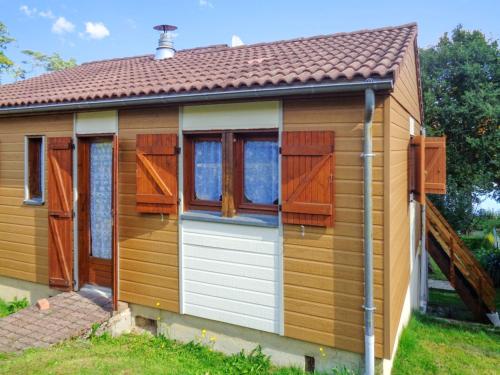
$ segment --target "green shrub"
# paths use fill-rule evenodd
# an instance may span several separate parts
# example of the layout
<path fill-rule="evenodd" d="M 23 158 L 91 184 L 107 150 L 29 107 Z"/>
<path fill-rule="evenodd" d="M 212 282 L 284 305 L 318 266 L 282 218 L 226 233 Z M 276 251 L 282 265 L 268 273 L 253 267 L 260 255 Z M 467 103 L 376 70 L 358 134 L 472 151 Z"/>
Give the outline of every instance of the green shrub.
<path fill-rule="evenodd" d="M 495 287 L 500 287 L 500 249 L 490 248 L 482 248 L 477 252 L 477 256 L 481 264 L 491 277 Z"/>
<path fill-rule="evenodd" d="M 13 301 L 7 302 L 0 300 L 0 317 L 6 316 L 14 313 L 22 309 L 26 308 L 29 304 L 28 300 L 25 298 L 18 300 L 16 297 Z"/>
<path fill-rule="evenodd" d="M 470 236 L 464 236 L 463 235 L 462 240 L 467 247 L 472 251 L 475 252 L 483 248 L 486 248 L 491 247 L 488 241 L 484 237 Z"/>
<path fill-rule="evenodd" d="M 248 354 L 246 354 L 243 350 L 237 354 L 232 355 L 226 358 L 225 357 L 225 362 L 228 374 L 233 374 L 237 375 L 242 374 L 262 374 L 269 373 L 271 366 L 270 358 L 262 352 L 262 348 L 259 345 Z"/>

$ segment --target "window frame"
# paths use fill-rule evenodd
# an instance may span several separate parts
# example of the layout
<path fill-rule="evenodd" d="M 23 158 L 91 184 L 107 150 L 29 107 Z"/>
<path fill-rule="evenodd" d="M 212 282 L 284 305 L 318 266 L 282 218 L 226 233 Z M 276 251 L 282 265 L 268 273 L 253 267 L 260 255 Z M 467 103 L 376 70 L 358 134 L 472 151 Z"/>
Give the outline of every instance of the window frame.
<path fill-rule="evenodd" d="M 45 136 L 41 135 L 26 135 L 24 138 L 24 188 L 25 194 L 23 203 L 27 205 L 43 205 L 45 202 L 45 153 L 46 153 L 45 146 Z M 40 197 L 32 197 L 30 191 L 31 191 L 30 186 L 30 139 L 40 139 L 41 143 L 40 148 L 40 182 Z"/>
<path fill-rule="evenodd" d="M 234 177 L 234 197 L 236 210 L 243 213 L 266 214 L 277 214 L 279 204 L 261 204 L 248 202 L 244 202 L 244 193 L 245 189 L 244 180 L 245 163 L 244 152 L 244 148 L 245 142 L 249 140 L 256 141 L 273 141 L 277 142 L 279 148 L 279 136 L 277 131 L 270 132 L 272 131 L 265 132 L 259 131 L 258 133 L 252 132 L 244 132 L 236 134 L 235 140 Z M 278 160 L 278 169 L 279 167 L 279 158 Z M 278 189 L 280 184 L 278 180 Z M 278 202 L 279 200 L 279 193 L 278 195 Z"/>
<path fill-rule="evenodd" d="M 244 141 L 249 140 L 269 140 L 276 141 L 279 148 L 279 129 L 252 129 L 250 130 L 225 130 L 203 131 L 187 131 L 183 132 L 184 194 L 184 210 L 219 211 L 223 217 L 231 217 L 240 213 L 273 215 L 277 215 L 279 210 L 279 204 L 260 204 L 243 202 L 244 188 Z M 196 199 L 194 193 L 194 142 L 206 140 L 220 140 L 222 148 L 222 201 L 209 201 Z"/>
<path fill-rule="evenodd" d="M 222 206 L 222 201 L 213 201 L 196 199 L 195 195 L 194 186 L 195 167 L 194 162 L 194 143 L 202 141 L 215 141 L 219 140 L 221 143 L 223 156 L 222 158 L 224 161 L 224 146 L 221 132 L 186 132 L 183 137 L 184 153 L 184 201 L 186 210 L 193 210 L 216 211 L 221 210 Z M 224 162 L 222 162 L 222 195 L 224 195 Z"/>

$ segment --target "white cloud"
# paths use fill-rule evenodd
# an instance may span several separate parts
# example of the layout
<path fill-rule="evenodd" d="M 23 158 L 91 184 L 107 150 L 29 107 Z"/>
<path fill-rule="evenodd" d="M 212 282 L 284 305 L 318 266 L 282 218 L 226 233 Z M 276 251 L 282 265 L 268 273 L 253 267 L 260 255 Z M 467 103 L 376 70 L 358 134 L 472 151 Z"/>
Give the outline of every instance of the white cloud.
<path fill-rule="evenodd" d="M 46 10 L 48 11 L 42 11 L 38 12 L 38 15 L 43 18 L 54 19 L 56 18 L 54 14 L 53 14 L 51 10 Z"/>
<path fill-rule="evenodd" d="M 205 7 L 214 8 L 214 5 L 208 0 L 199 0 L 199 6 L 201 7 Z"/>
<path fill-rule="evenodd" d="M 37 9 L 35 8 L 30 8 L 30 7 L 26 5 L 23 5 L 19 8 L 21 12 L 22 12 L 26 15 L 30 17 L 37 14 Z"/>
<path fill-rule="evenodd" d="M 244 45 L 244 43 L 238 35 L 233 35 L 232 38 L 231 43 L 231 47 L 236 47 Z"/>
<path fill-rule="evenodd" d="M 102 39 L 109 36 L 111 34 L 110 33 L 106 26 L 101 22 L 86 22 L 85 25 L 86 30 L 85 31 L 88 36 L 92 39 Z"/>
<path fill-rule="evenodd" d="M 38 11 L 37 8 L 31 8 L 27 5 L 23 5 L 19 8 L 22 13 L 29 17 L 33 17 L 38 16 L 43 18 L 54 19 L 55 17 L 51 10 L 42 11 Z"/>
<path fill-rule="evenodd" d="M 52 28 L 52 32 L 58 34 L 70 33 L 74 31 L 75 27 L 75 25 L 63 17 L 60 17 L 53 23 Z"/>

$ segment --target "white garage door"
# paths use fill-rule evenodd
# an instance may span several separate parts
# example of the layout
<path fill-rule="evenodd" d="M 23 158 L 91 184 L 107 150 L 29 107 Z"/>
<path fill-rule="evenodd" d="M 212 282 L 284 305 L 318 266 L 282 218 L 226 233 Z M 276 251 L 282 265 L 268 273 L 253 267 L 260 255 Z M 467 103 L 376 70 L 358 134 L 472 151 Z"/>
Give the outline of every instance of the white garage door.
<path fill-rule="evenodd" d="M 182 251 L 183 313 L 270 332 L 280 333 L 280 280 L 279 233 L 278 228 L 256 227 L 231 224 L 182 220 Z"/>

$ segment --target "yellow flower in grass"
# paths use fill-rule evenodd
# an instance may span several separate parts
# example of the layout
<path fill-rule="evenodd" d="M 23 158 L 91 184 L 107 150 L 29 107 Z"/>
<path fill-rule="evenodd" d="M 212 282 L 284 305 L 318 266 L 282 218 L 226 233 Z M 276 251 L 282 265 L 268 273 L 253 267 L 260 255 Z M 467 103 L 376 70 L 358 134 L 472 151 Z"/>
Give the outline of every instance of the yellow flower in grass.
<path fill-rule="evenodd" d="M 206 336 L 206 329 L 202 329 L 201 333 L 203 338 L 204 337 Z"/>
<path fill-rule="evenodd" d="M 321 347 L 319 348 L 320 354 L 323 358 L 324 357 L 327 355 L 325 353 L 323 347 Z"/>
<path fill-rule="evenodd" d="M 210 338 L 210 342 L 215 343 L 216 339 L 216 338 L 217 337 L 213 336 L 211 337 Z"/>
<path fill-rule="evenodd" d="M 160 306 L 160 302 L 156 302 L 156 306 L 159 307 Z"/>

